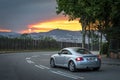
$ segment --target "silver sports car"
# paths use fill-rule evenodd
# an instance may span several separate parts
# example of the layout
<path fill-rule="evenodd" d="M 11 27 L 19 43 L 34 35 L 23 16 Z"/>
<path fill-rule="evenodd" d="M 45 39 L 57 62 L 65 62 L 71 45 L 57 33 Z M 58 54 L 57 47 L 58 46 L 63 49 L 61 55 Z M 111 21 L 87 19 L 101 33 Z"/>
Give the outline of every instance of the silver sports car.
<path fill-rule="evenodd" d="M 57 54 L 52 55 L 50 59 L 50 66 L 53 68 L 57 66 L 66 67 L 71 71 L 73 72 L 77 70 L 78 69 L 86 69 L 99 70 L 101 66 L 101 59 L 99 55 L 95 55 L 91 53 L 91 52 L 86 49 L 78 47 L 67 47 L 69 48 L 64 48 Z"/>

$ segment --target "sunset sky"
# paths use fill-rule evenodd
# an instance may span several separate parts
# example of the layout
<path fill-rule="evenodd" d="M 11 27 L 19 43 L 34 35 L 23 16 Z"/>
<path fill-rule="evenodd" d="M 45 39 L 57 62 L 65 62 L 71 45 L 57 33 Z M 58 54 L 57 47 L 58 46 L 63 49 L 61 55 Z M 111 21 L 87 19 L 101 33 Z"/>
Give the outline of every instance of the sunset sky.
<path fill-rule="evenodd" d="M 62 29 L 75 31 L 76 30 L 81 30 L 81 26 L 79 22 L 77 20 L 69 22 L 67 18 L 62 15 L 57 15 L 56 12 L 56 0 L 0 0 L 0 32 L 14 32 L 23 33 L 40 32 L 45 32 L 54 29 Z"/>

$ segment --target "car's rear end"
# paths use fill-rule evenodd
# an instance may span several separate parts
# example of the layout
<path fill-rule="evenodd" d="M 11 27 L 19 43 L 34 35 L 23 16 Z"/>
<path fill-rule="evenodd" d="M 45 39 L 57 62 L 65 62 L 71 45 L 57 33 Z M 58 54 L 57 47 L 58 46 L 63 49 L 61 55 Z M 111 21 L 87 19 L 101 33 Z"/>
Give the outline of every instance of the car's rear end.
<path fill-rule="evenodd" d="M 91 54 L 86 54 L 81 57 L 78 56 L 76 59 L 76 68 L 79 69 L 99 69 L 101 66 L 101 60 L 100 56 L 95 55 Z"/>

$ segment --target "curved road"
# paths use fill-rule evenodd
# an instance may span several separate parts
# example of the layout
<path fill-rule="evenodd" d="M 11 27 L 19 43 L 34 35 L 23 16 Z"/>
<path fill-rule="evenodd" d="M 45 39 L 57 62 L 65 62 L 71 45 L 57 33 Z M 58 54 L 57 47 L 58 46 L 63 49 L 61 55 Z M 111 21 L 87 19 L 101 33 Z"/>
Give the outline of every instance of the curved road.
<path fill-rule="evenodd" d="M 58 53 L 56 52 L 27 52 L 23 53 L 12 53 L 0 54 L 0 80 L 119 80 L 120 78 L 119 73 L 120 75 L 120 66 L 110 65 L 102 64 L 100 71 L 87 71 L 83 70 L 76 72 L 71 72 L 67 69 L 63 68 L 50 68 L 49 63 L 50 56 L 55 53 Z"/>

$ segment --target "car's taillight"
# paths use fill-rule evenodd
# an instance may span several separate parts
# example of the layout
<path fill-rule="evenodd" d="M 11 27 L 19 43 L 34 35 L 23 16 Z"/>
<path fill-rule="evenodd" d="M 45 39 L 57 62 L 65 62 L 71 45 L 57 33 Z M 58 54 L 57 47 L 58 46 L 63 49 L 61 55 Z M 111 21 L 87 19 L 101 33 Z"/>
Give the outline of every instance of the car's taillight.
<path fill-rule="evenodd" d="M 75 61 L 83 61 L 83 57 L 79 57 L 75 59 L 77 60 Z"/>

